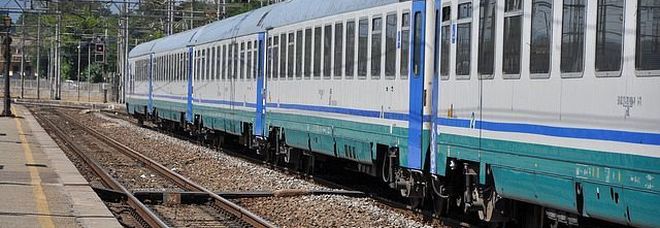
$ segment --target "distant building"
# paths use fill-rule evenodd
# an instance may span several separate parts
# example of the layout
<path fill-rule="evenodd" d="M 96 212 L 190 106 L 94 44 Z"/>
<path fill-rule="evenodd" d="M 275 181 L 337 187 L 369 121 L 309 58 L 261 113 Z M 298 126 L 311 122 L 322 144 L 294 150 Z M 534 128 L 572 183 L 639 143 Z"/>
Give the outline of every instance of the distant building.
<path fill-rule="evenodd" d="M 21 37 L 14 36 L 11 46 L 12 56 L 11 64 L 9 73 L 11 78 L 20 78 L 21 72 L 21 60 L 23 56 L 21 51 Z M 31 60 L 31 56 L 29 54 L 29 48 L 26 48 L 24 68 L 25 72 L 26 79 L 32 79 L 36 78 L 35 73 L 32 69 L 33 69 Z M 0 54 L 0 76 L 4 77 L 5 68 L 5 63 L 4 54 Z M 25 47 L 30 47 L 32 40 L 25 40 Z M 2 45 L 0 45 L 0 53 L 4 53 Z M 4 39 L 4 37 L 1 38 Z"/>

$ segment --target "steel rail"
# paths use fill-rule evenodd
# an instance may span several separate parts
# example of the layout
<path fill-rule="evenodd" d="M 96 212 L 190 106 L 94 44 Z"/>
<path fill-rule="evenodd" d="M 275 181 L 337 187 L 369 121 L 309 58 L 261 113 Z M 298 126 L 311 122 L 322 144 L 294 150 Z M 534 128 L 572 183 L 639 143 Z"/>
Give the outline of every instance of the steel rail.
<path fill-rule="evenodd" d="M 246 209 L 224 198 L 200 185 L 177 173 L 169 169 L 161 164 L 123 144 L 95 130 L 81 124 L 72 118 L 66 115 L 56 111 L 60 116 L 72 123 L 77 125 L 82 129 L 87 132 L 130 157 L 134 158 L 165 177 L 174 182 L 180 187 L 188 191 L 196 191 L 208 194 L 214 201 L 212 205 L 214 208 L 226 211 L 249 224 L 255 227 L 264 228 L 276 227 L 268 221 L 258 216 Z"/>
<path fill-rule="evenodd" d="M 142 225 L 156 228 L 159 227 L 164 228 L 169 226 L 164 222 L 153 212 L 149 209 L 135 196 L 108 173 L 96 162 L 88 157 L 79 146 L 77 146 L 64 132 L 61 128 L 57 127 L 57 125 L 47 118 L 38 118 L 47 123 L 58 137 L 65 142 L 66 145 L 99 177 L 104 185 L 122 193 L 126 196 L 126 201 L 129 206 L 134 209 L 135 213 L 139 216 L 143 223 Z"/>

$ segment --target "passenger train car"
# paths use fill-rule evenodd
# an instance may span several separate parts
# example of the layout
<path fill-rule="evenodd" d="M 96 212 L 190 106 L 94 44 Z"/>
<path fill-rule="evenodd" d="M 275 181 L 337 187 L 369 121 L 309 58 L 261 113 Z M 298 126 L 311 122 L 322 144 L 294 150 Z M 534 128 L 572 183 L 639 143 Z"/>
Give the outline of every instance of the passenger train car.
<path fill-rule="evenodd" d="M 127 81 L 127 110 L 140 120 L 150 120 L 178 129 L 183 129 L 216 141 L 233 137 L 271 160 L 302 165 L 313 170 L 313 164 L 334 162 L 378 178 L 417 205 L 424 199 L 431 200 L 438 213 L 462 211 L 493 223 L 513 221 L 526 227 L 561 224 L 580 225 L 592 218 L 617 224 L 644 227 L 660 227 L 660 189 L 656 180 L 660 175 L 660 54 L 660 2 L 651 0 L 478 0 L 407 0 L 291 0 L 265 7 L 191 30 L 138 45 L 130 52 L 129 61 L 131 73 Z"/>

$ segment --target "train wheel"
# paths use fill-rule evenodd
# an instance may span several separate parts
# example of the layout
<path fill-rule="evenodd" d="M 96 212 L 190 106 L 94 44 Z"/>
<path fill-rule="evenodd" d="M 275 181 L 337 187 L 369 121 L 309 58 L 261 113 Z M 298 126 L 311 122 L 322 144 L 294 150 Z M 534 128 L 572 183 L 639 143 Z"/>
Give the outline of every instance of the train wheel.
<path fill-rule="evenodd" d="M 410 197 L 409 200 L 409 204 L 412 209 L 417 209 L 423 207 L 423 206 L 425 202 L 425 197 Z"/>

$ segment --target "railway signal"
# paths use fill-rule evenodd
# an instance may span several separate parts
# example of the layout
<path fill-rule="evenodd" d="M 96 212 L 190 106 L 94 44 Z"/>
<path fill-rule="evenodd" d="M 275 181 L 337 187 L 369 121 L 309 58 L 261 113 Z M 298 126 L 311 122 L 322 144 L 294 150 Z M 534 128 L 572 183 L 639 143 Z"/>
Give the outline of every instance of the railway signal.
<path fill-rule="evenodd" d="M 99 37 L 97 37 L 93 44 L 94 46 L 94 62 L 99 63 L 105 63 L 105 45 L 104 40 Z"/>

